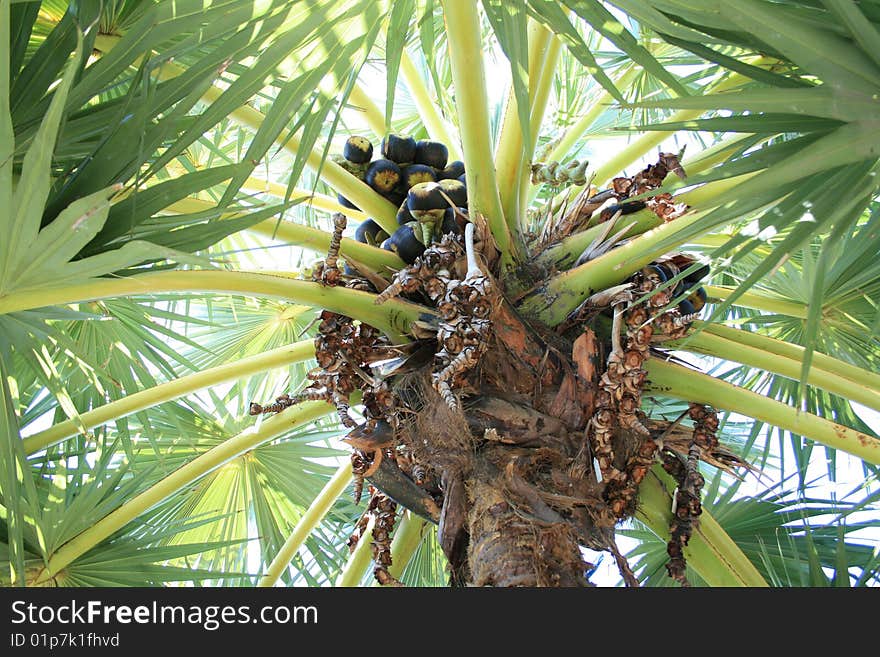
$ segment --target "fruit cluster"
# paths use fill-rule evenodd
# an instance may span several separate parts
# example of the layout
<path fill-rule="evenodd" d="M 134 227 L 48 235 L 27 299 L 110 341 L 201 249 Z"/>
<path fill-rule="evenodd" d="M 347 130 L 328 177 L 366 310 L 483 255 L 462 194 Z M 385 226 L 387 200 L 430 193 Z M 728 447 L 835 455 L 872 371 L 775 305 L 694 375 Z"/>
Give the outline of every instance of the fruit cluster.
<path fill-rule="evenodd" d="M 460 235 L 467 220 L 467 195 L 464 164 L 459 161 L 448 162 L 448 149 L 443 143 L 390 134 L 381 141 L 381 158 L 373 160 L 373 144 L 363 136 L 352 136 L 346 141 L 341 158 L 337 156 L 334 160 L 381 195 L 399 207 L 397 218 L 399 228 L 390 236 L 372 219 L 365 220 L 358 227 L 355 237 L 360 242 L 378 246 L 396 253 L 409 265 L 441 236 L 451 232 Z M 359 209 L 340 193 L 337 200 L 345 207 Z"/>

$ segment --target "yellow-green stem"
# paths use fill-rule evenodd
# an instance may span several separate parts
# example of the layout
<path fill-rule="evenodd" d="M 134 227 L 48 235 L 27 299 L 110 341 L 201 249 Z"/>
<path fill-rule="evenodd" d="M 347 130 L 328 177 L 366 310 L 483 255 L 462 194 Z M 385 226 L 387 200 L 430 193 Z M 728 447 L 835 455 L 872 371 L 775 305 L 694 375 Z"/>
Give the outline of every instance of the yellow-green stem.
<path fill-rule="evenodd" d="M 695 328 L 699 327 L 705 332 L 773 354 L 801 362 L 805 353 L 804 347 L 756 333 L 752 331 L 746 331 L 719 324 L 709 324 L 702 322 L 696 322 Z M 875 390 L 880 390 L 880 374 L 868 371 L 831 356 L 818 352 L 813 352 L 812 365 L 824 371 L 849 380 L 869 386 Z"/>
<path fill-rule="evenodd" d="M 412 322 L 431 310 L 422 306 L 397 299 L 390 300 L 381 305 L 374 305 L 376 295 L 352 289 L 326 286 L 297 279 L 293 275 L 211 270 L 195 271 L 167 271 L 115 279 L 96 279 L 92 282 L 17 292 L 0 297 L 0 314 L 51 306 L 123 296 L 161 294 L 172 292 L 212 292 L 289 300 L 355 317 L 376 327 L 396 342 L 402 341 Z"/>
<path fill-rule="evenodd" d="M 294 189 L 289 200 L 294 201 L 301 199 L 306 199 L 303 203 L 328 212 L 339 212 L 346 215 L 348 219 L 360 222 L 367 218 L 367 215 L 360 211 L 342 206 L 337 199 L 317 192 L 313 193 L 306 190 Z M 243 189 L 262 193 L 280 199 L 285 197 L 287 190 L 287 186 L 282 184 L 263 180 L 256 178 L 248 178 L 243 184 Z"/>
<path fill-rule="evenodd" d="M 480 21 L 475 0 L 442 0 L 457 109 L 464 157 L 466 164 L 466 177 L 469 196 L 470 213 L 483 215 L 487 221 L 501 255 L 502 268 L 510 269 L 516 260 L 513 242 L 504 217 L 497 185 L 492 155 L 488 112 L 488 99 L 482 55 L 481 30 Z"/>
<path fill-rule="evenodd" d="M 285 241 L 294 245 L 321 253 L 327 253 L 332 235 L 327 232 L 313 227 L 284 220 L 268 219 L 252 226 L 246 230 L 271 239 Z M 398 270 L 405 266 L 404 262 L 393 252 L 356 241 L 349 238 L 343 238 L 340 244 L 340 255 L 348 257 L 381 273 Z M 186 198 L 171 205 L 165 210 L 185 213 L 209 210 L 215 207 L 213 203 L 202 199 Z M 231 219 L 244 216 L 241 212 L 224 213 L 224 218 Z M 350 216 L 364 215 L 339 207 Z"/>
<path fill-rule="evenodd" d="M 530 164 L 534 158 L 534 154 L 555 76 L 557 64 L 562 45 L 561 40 L 551 34 L 547 47 L 547 52 L 541 72 L 536 87 L 530 113 L 530 133 L 532 137 L 532 143 L 526 146 L 526 152 L 518 171 L 518 177 L 516 183 L 516 190 L 517 202 L 515 215 L 517 222 L 513 230 L 520 233 L 523 229 L 526 219 L 526 209 L 528 205 L 528 193 L 530 178 Z"/>
<path fill-rule="evenodd" d="M 676 202 L 683 202 L 692 207 L 694 211 L 705 210 L 714 208 L 716 199 L 750 178 L 755 174 L 752 173 L 710 182 L 675 196 Z M 565 238 L 560 243 L 547 249 L 538 256 L 537 260 L 546 266 L 562 266 L 570 264 L 592 241 L 596 233 L 591 233 L 585 230 Z M 636 220 L 640 227 L 645 227 L 641 232 L 659 226 L 660 222 L 650 210 L 645 209 L 633 214 L 621 217 L 621 226 Z M 672 222 L 679 227 L 682 221 L 688 218 L 687 215 Z M 626 236 L 635 235 L 637 229 L 633 228 Z"/>
<path fill-rule="evenodd" d="M 366 572 L 372 562 L 372 554 L 371 550 L 372 538 L 372 532 L 375 522 L 374 518 L 370 517 L 367 526 L 362 534 L 354 551 L 350 556 L 343 570 L 338 577 L 335 583 L 335 587 L 358 587 L 364 578 Z"/>
<path fill-rule="evenodd" d="M 307 402 L 296 406 L 263 421 L 257 431 L 249 429 L 213 448 L 189 462 L 143 492 L 137 495 L 67 542 L 51 555 L 46 566 L 32 584 L 41 584 L 55 577 L 67 566 L 148 510 L 215 469 L 251 450 L 296 428 L 304 425 L 330 412 L 333 408 L 325 402 Z"/>
<path fill-rule="evenodd" d="M 502 207 L 510 230 L 515 231 L 518 224 L 518 194 L 516 188 L 527 156 L 517 99 L 512 85 L 509 89 L 495 153 L 495 160 L 498 184 Z M 530 112 L 533 105 L 548 51 L 548 45 L 553 34 L 540 23 L 530 18 L 527 31 L 528 43 L 528 75 Z M 532 134 L 533 142 L 536 135 Z"/>
<path fill-rule="evenodd" d="M 258 587 L 273 587 L 277 582 L 301 546 L 312 532 L 323 519 L 336 501 L 352 480 L 351 463 L 345 462 L 339 468 L 313 501 L 300 519 L 293 531 L 269 566 L 266 573 L 257 584 Z"/>
<path fill-rule="evenodd" d="M 247 230 L 266 237 L 281 240 L 300 247 L 305 248 L 321 253 L 326 253 L 330 243 L 331 235 L 319 229 L 292 222 L 284 221 L 266 220 L 253 226 Z M 386 274 L 390 271 L 397 271 L 407 265 L 393 252 L 365 244 L 349 238 L 342 238 L 340 245 L 340 254 L 343 258 L 348 257 L 372 268 L 381 274 Z"/>
<path fill-rule="evenodd" d="M 63 421 L 24 439 L 23 447 L 26 454 L 31 454 L 77 434 L 82 430 L 86 431 L 151 407 L 186 395 L 203 388 L 246 377 L 275 368 L 282 367 L 309 359 L 314 356 L 314 341 L 305 340 L 185 376 L 144 390 L 129 393 L 123 398 L 83 413 L 74 420 Z"/>
<path fill-rule="evenodd" d="M 806 320 L 808 311 L 806 304 L 788 301 L 780 298 L 776 298 L 753 292 L 745 292 L 735 299 L 734 305 L 776 314 L 780 314 Z M 710 299 L 725 300 L 734 292 L 735 288 L 724 286 L 703 286 Z"/>
<path fill-rule="evenodd" d="M 405 511 L 395 531 L 391 547 L 392 557 L 392 564 L 389 568 L 389 573 L 397 579 L 401 577 L 422 539 L 423 531 L 429 522 L 409 511 Z"/>
<path fill-rule="evenodd" d="M 696 571 L 709 586 L 720 587 L 766 587 L 767 583 L 756 568 L 708 511 L 704 508 L 695 531 L 684 549 L 687 564 Z M 639 491 L 639 505 L 635 516 L 644 523 L 664 542 L 670 538 L 669 528 L 671 519 L 671 496 L 667 485 L 668 475 L 655 466 L 642 481 Z"/>
<path fill-rule="evenodd" d="M 844 451 L 875 465 L 880 463 L 880 441 L 868 435 L 792 407 L 775 400 L 736 386 L 711 376 L 656 358 L 647 360 L 648 384 L 646 390 L 676 398 L 710 405 L 723 410 L 739 413 L 773 425 L 833 448 Z"/>
<path fill-rule="evenodd" d="M 781 375 L 796 381 L 800 380 L 802 363 L 800 359 L 789 358 L 703 331 L 668 345 L 675 348 L 720 358 Z M 825 370 L 814 361 L 811 365 L 807 379 L 808 384 L 880 411 L 880 391 L 861 382 L 851 380 Z"/>
<path fill-rule="evenodd" d="M 461 148 L 458 140 L 454 137 L 446 121 L 440 114 L 437 109 L 439 105 L 431 95 L 408 52 L 404 48 L 401 59 L 401 71 L 405 83 L 415 104 L 420 117 L 431 139 L 444 143 L 448 147 L 450 161 L 461 160 Z"/>
<path fill-rule="evenodd" d="M 386 132 L 384 113 L 370 98 L 359 84 L 355 84 L 353 87 L 349 97 L 349 104 L 353 106 L 356 110 L 363 113 L 367 123 L 379 141 L 385 136 Z"/>
<path fill-rule="evenodd" d="M 544 287 L 525 299 L 521 306 L 522 312 L 541 321 L 550 326 L 556 325 L 593 293 L 616 285 L 636 271 L 670 249 L 658 249 L 657 245 L 674 236 L 685 227 L 699 220 L 704 213 L 697 212 L 663 224 L 591 261 L 551 278 Z"/>

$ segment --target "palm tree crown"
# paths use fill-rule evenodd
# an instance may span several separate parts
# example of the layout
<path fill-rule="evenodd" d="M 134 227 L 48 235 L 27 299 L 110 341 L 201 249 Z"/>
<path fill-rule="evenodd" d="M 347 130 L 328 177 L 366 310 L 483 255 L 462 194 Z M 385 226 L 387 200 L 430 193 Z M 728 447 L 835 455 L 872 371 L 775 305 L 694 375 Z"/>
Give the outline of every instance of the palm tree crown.
<path fill-rule="evenodd" d="M 256 1 L 157 0 L 0 2 L 0 272 L 0 557 L 4 584 L 80 586 L 408 584 L 585 584 L 596 563 L 611 564 L 617 583 L 761 586 L 876 585 L 880 386 L 880 130 L 880 6 L 849 0 L 627 1 L 374 0 Z M 465 200 L 418 207 L 407 184 L 380 194 L 366 164 L 381 159 L 390 134 L 446 145 L 442 165 L 461 160 Z M 519 530 L 545 538 L 559 570 L 539 570 L 534 580 L 497 567 L 496 552 L 517 563 L 498 535 Z M 416 250 L 450 260 L 426 273 L 403 246 L 398 215 L 405 208 Z M 341 156 L 352 135 L 373 145 L 363 163 Z M 517 434 L 510 418 L 515 415 L 556 428 Z M 356 359 L 335 339 L 348 330 L 368 355 Z M 450 347 L 460 321 L 470 322 L 472 341 Z M 473 296 L 452 303 L 449 290 L 466 284 Z M 342 371 L 359 375 L 341 401 Z M 380 389 L 397 400 L 379 413 Z M 418 451 L 415 434 L 437 441 Z"/>

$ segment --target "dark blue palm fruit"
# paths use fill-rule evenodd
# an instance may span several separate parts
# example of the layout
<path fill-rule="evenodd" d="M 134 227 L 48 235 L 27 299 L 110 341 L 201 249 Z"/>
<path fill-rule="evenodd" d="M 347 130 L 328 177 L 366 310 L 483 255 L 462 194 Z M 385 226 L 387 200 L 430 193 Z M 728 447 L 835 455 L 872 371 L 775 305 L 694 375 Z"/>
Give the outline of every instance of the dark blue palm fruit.
<path fill-rule="evenodd" d="M 438 182 L 440 188 L 449 198 L 456 207 L 466 207 L 468 203 L 467 190 L 466 185 L 455 179 L 445 179 Z"/>
<path fill-rule="evenodd" d="M 689 300 L 686 299 L 681 301 L 678 305 L 678 309 L 679 313 L 683 316 L 693 315 L 697 312 L 694 306 Z"/>
<path fill-rule="evenodd" d="M 688 274 L 683 279 L 686 284 L 690 287 L 699 282 L 710 274 L 710 268 L 708 265 L 704 265 L 694 271 Z"/>
<path fill-rule="evenodd" d="M 693 306 L 696 312 L 700 312 L 706 304 L 708 297 L 707 293 L 703 287 L 700 287 L 692 293 L 687 299 Z"/>
<path fill-rule="evenodd" d="M 372 162 L 367 169 L 365 176 L 365 182 L 372 188 L 379 193 L 384 195 L 392 192 L 402 179 L 400 167 L 394 162 L 388 159 L 379 159 Z"/>
<path fill-rule="evenodd" d="M 434 182 L 436 179 L 435 171 L 432 167 L 422 164 L 412 164 L 402 168 L 403 176 L 403 184 L 407 190 L 417 184 L 427 182 Z"/>
<path fill-rule="evenodd" d="M 408 164 L 414 162 L 417 144 L 415 138 L 392 134 L 388 134 L 383 139 L 381 143 L 381 150 L 382 156 L 399 164 Z"/>
<path fill-rule="evenodd" d="M 462 235 L 464 231 L 464 226 L 467 222 L 466 218 L 462 215 L 466 215 L 466 208 L 454 208 L 448 207 L 444 212 L 440 232 L 443 235 L 450 233 L 457 235 Z"/>
<path fill-rule="evenodd" d="M 466 175 L 463 173 L 457 178 L 461 183 L 466 185 L 467 184 Z"/>
<path fill-rule="evenodd" d="M 388 233 L 382 229 L 380 225 L 373 220 L 368 218 L 360 223 L 357 228 L 355 234 L 355 239 L 359 242 L 374 246 L 379 244 L 388 237 Z"/>
<path fill-rule="evenodd" d="M 448 159 L 448 150 L 446 146 L 439 142 L 427 140 L 420 140 L 417 143 L 413 162 L 420 164 L 429 166 L 435 169 L 441 170 L 446 167 Z"/>
<path fill-rule="evenodd" d="M 642 273 L 646 276 L 657 276 L 660 280 L 660 284 L 665 283 L 673 277 L 673 273 L 664 265 L 662 263 L 656 264 L 652 263 L 643 268 Z"/>
<path fill-rule="evenodd" d="M 465 169 L 463 161 L 454 161 L 447 164 L 445 168 L 437 171 L 436 177 L 438 181 L 444 179 L 457 179 L 465 174 Z"/>
<path fill-rule="evenodd" d="M 440 192 L 441 187 L 439 183 L 421 183 L 413 186 L 408 192 L 406 203 L 408 209 L 418 218 L 420 216 L 416 212 L 443 210 L 449 205 Z"/>
<path fill-rule="evenodd" d="M 412 264 L 426 249 L 425 243 L 420 239 L 419 232 L 420 223 L 416 222 L 412 222 L 399 227 L 391 236 L 387 241 L 391 250 L 395 252 L 402 260 L 408 264 Z"/>
<path fill-rule="evenodd" d="M 426 244 L 432 243 L 435 232 L 442 222 L 444 211 L 450 205 L 440 192 L 440 183 L 419 183 L 410 189 L 407 196 L 406 206 L 419 223 L 421 227 L 421 239 Z"/>
<path fill-rule="evenodd" d="M 339 204 L 346 208 L 357 210 L 361 210 L 359 208 L 341 194 L 337 193 L 337 199 Z"/>
<path fill-rule="evenodd" d="M 623 215 L 631 214 L 647 207 L 645 202 L 640 200 L 635 201 L 628 201 L 618 204 L 610 205 L 601 211 L 599 220 L 602 222 L 607 221 L 618 212 L 619 212 Z"/>
<path fill-rule="evenodd" d="M 360 136 L 351 136 L 346 142 L 343 148 L 343 155 L 346 160 L 358 164 L 364 164 L 370 162 L 373 152 L 373 147 L 371 143 L 367 138 Z"/>

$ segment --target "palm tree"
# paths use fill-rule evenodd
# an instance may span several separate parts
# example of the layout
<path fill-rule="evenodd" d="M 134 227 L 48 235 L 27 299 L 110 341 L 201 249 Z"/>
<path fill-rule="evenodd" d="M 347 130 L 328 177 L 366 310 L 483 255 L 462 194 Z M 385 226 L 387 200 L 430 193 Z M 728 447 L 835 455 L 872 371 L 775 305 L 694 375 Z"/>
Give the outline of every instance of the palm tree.
<path fill-rule="evenodd" d="M 741 586 L 876 585 L 877 469 L 880 443 L 863 410 L 880 411 L 880 290 L 877 99 L 880 88 L 880 6 L 850 0 L 616 1 L 374 0 L 0 2 L 0 201 L 4 239 L 0 246 L 0 543 L 7 585 L 359 585 L 375 580 L 413 585 L 586 585 L 591 561 L 612 557 L 625 584 Z M 443 142 L 466 167 L 467 219 L 478 239 L 457 238 L 444 290 L 470 283 L 477 300 L 441 308 L 423 293 L 376 302 L 376 292 L 407 266 L 397 253 L 345 237 L 338 252 L 371 291 L 331 284 L 333 213 L 345 213 L 348 235 L 369 216 L 389 234 L 397 230 L 397 207 L 334 158 L 349 135 L 367 135 L 376 146 L 390 132 Z M 335 321 L 354 328 L 362 343 L 360 390 L 351 394 L 353 431 L 326 400 L 281 403 L 276 414 L 253 417 L 249 406 L 306 388 Z M 437 334 L 459 319 L 477 328 L 471 351 L 440 350 Z M 681 281 L 709 297 L 699 319 L 687 316 Z M 391 409 L 375 410 L 379 388 L 390 394 Z M 614 538 L 623 534 L 633 547 L 623 556 Z M 364 483 L 372 487 L 359 504 L 351 494 Z"/>

